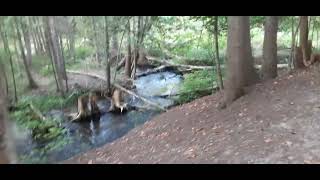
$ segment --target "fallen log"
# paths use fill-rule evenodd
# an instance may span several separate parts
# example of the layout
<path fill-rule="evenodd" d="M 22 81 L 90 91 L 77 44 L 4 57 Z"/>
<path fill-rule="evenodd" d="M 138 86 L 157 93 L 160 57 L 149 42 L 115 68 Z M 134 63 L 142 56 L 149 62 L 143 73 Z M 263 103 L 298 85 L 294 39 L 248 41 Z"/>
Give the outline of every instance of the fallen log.
<path fill-rule="evenodd" d="M 158 67 L 153 69 L 148 70 L 144 72 L 140 73 L 136 75 L 137 79 L 139 77 L 145 76 L 156 73 L 163 71 L 167 68 L 171 66 L 164 65 L 162 65 Z"/>
<path fill-rule="evenodd" d="M 147 56 L 148 60 L 154 61 L 159 63 L 162 64 L 172 66 L 185 68 L 192 69 L 197 69 L 201 70 L 208 69 L 212 69 L 215 67 L 213 66 L 197 66 L 191 65 L 177 64 L 170 62 L 166 60 L 160 60 L 154 57 L 148 56 L 148 58 Z"/>
<path fill-rule="evenodd" d="M 164 111 L 168 111 L 166 109 L 153 102 L 152 102 L 149 100 L 141 96 L 140 96 L 133 92 L 127 89 L 126 89 L 120 85 L 115 83 L 112 84 L 112 85 L 117 88 L 135 97 L 140 99 L 145 102 L 155 107 Z M 80 72 L 77 71 L 67 70 L 68 73 L 78 74 L 80 75 L 84 75 L 96 78 L 101 80 L 106 81 L 104 77 L 96 74 Z"/>
<path fill-rule="evenodd" d="M 46 120 L 46 117 L 42 114 L 40 110 L 35 107 L 32 102 L 28 104 L 33 112 L 43 121 Z"/>
<path fill-rule="evenodd" d="M 152 102 L 147 99 L 143 97 L 138 95 L 131 91 L 126 89 L 118 84 L 113 84 L 115 87 L 135 97 L 140 99 L 149 104 L 160 109 L 164 111 L 168 111 L 166 109 L 153 102 Z"/>
<path fill-rule="evenodd" d="M 117 72 L 120 68 L 121 70 L 121 66 L 122 68 L 125 64 L 126 57 L 124 57 L 117 66 L 116 68 Z"/>
<path fill-rule="evenodd" d="M 189 70 L 197 69 L 199 70 L 212 69 L 216 67 L 214 66 L 197 66 L 191 65 L 177 64 L 170 62 L 167 60 L 160 60 L 154 57 L 148 56 L 148 59 L 152 61 L 159 62 L 157 63 L 163 64 L 168 66 L 172 66 L 186 68 Z M 288 64 L 277 64 L 277 68 L 281 69 L 289 67 L 288 66 Z M 255 65 L 256 70 L 257 69 L 261 69 L 262 65 Z M 225 66 L 223 65 L 221 65 L 221 68 L 225 68 Z"/>

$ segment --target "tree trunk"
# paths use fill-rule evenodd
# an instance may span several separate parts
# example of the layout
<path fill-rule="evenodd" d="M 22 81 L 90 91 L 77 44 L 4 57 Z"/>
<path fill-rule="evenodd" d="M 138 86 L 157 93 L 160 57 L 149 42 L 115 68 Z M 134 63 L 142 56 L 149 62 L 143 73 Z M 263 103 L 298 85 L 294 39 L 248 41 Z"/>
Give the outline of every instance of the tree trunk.
<path fill-rule="evenodd" d="M 47 49 L 46 42 L 45 34 L 42 29 L 44 26 L 39 25 L 36 29 L 37 29 L 37 35 L 39 39 L 39 41 L 42 51 L 43 55 L 45 53 L 50 54 L 49 49 Z M 35 18 L 35 22 L 36 20 L 37 24 L 44 24 L 43 20 L 42 23 L 40 23 L 41 21 L 37 18 Z"/>
<path fill-rule="evenodd" d="M 65 59 L 64 50 L 63 46 L 62 35 L 60 35 L 58 36 L 59 40 L 60 48 L 60 53 L 59 53 L 61 57 L 60 58 L 62 62 L 62 68 L 61 66 L 63 73 L 63 78 L 65 81 L 66 92 L 68 92 L 68 80 L 66 72 L 65 63 Z"/>
<path fill-rule="evenodd" d="M 297 33 L 301 24 L 301 19 L 300 19 L 296 28 L 296 30 L 294 30 L 294 17 L 292 17 L 292 40 L 291 49 L 288 65 L 289 71 L 293 70 L 292 69 L 292 65 L 294 65 L 295 69 L 298 66 L 297 61 L 297 57 L 296 55 L 298 51 L 297 52 L 296 43 L 296 39 Z"/>
<path fill-rule="evenodd" d="M 294 67 L 297 68 L 303 68 L 305 67 L 304 63 L 304 59 L 310 59 L 311 52 L 308 47 L 308 16 L 300 16 L 300 38 L 299 43 L 300 41 L 300 47 L 296 49 L 295 55 L 296 54 L 294 61 Z"/>
<path fill-rule="evenodd" d="M 228 56 L 227 65 L 227 75 L 225 100 L 224 104 L 228 105 L 243 95 L 244 95 L 244 87 L 254 84 L 258 79 L 257 73 L 255 72 L 250 41 L 250 31 L 249 16 L 229 16 L 228 19 L 228 26 L 227 49 L 227 58 Z"/>
<path fill-rule="evenodd" d="M 55 61 L 52 48 L 51 45 L 50 30 L 48 22 L 48 17 L 44 17 L 43 19 L 45 27 L 44 34 L 45 32 L 46 42 L 46 47 L 48 54 L 48 55 L 50 58 L 51 63 L 54 77 L 55 79 L 56 84 L 57 92 L 60 92 L 60 83 L 58 82 L 57 71 L 55 67 Z"/>
<path fill-rule="evenodd" d="M 69 36 L 70 53 L 70 57 L 71 57 L 73 62 L 76 62 L 75 49 L 75 25 L 76 27 L 75 21 L 72 25 L 73 29 L 72 27 L 72 31 Z"/>
<path fill-rule="evenodd" d="M 62 96 L 64 96 L 66 89 L 66 88 L 63 83 L 63 80 L 65 80 L 66 74 L 66 73 L 64 69 L 64 64 L 61 53 L 61 50 L 59 46 L 58 36 L 56 30 L 55 31 L 55 26 L 54 17 L 50 16 L 47 18 L 48 22 L 49 34 L 50 38 L 49 39 L 50 45 L 50 49 L 51 49 L 54 61 L 55 68 L 57 73 L 57 80 L 59 85 L 60 91 Z"/>
<path fill-rule="evenodd" d="M 110 58 L 109 53 L 110 55 L 109 48 L 110 50 L 109 45 L 110 44 L 109 41 L 110 41 L 109 38 L 108 18 L 109 17 L 105 16 L 105 27 L 106 43 L 106 53 L 105 51 L 106 55 L 106 80 L 107 92 L 110 93 L 111 93 L 111 88 L 110 77 L 111 79 L 110 74 Z"/>
<path fill-rule="evenodd" d="M 2 30 L 3 24 L 1 24 L 0 29 L 1 38 L 2 38 L 4 46 L 5 52 L 9 59 L 11 71 L 12 78 L 13 82 L 14 92 L 14 99 L 16 103 L 18 101 L 17 94 L 16 85 L 16 81 L 13 67 L 13 63 L 11 51 L 10 52 L 8 41 L 6 32 L 5 32 L 3 28 Z M 5 78 L 6 83 L 7 87 L 7 93 L 8 91 L 8 84 L 6 76 L 4 76 Z M 3 68 L 3 72 L 5 75 L 5 73 L 4 69 L 5 70 L 3 65 L 1 63 L 1 65 Z"/>
<path fill-rule="evenodd" d="M 130 22 L 127 25 L 128 36 L 127 47 L 127 55 L 125 63 L 125 76 L 128 78 L 130 78 L 131 74 L 131 37 Z"/>
<path fill-rule="evenodd" d="M 317 29 L 317 50 L 319 47 L 319 31 Z"/>
<path fill-rule="evenodd" d="M 34 30 L 32 28 L 31 34 L 30 32 L 31 36 L 32 42 L 35 52 L 36 55 L 39 55 L 40 53 L 38 43 L 36 39 Z"/>
<path fill-rule="evenodd" d="M 94 41 L 96 52 L 96 60 L 100 63 L 101 63 L 100 50 L 99 45 L 98 41 L 99 43 L 98 36 L 97 27 L 96 20 L 94 16 L 92 16 L 92 23 L 94 35 Z"/>
<path fill-rule="evenodd" d="M 27 53 L 26 56 L 28 65 L 31 70 L 32 60 L 32 54 L 31 47 L 30 34 L 29 27 L 24 22 L 20 21 L 21 25 L 22 34 L 23 36 Z"/>
<path fill-rule="evenodd" d="M 43 32 L 42 28 L 39 27 L 39 32 L 40 42 L 42 49 L 43 53 L 46 53 L 45 42 L 44 32 Z"/>
<path fill-rule="evenodd" d="M 224 89 L 223 81 L 222 76 L 220 65 L 220 63 L 219 58 L 220 60 L 219 54 L 219 50 L 218 33 L 219 33 L 218 28 L 218 16 L 215 16 L 214 32 L 215 40 L 215 45 L 216 59 L 215 57 L 216 63 L 215 61 L 216 65 L 216 73 L 218 81 L 218 85 L 220 90 Z"/>
<path fill-rule="evenodd" d="M 28 65 L 27 61 L 27 57 L 26 57 L 23 45 L 21 34 L 19 27 L 19 25 L 17 17 L 15 17 L 15 23 L 16 27 L 17 35 L 18 40 L 21 54 L 23 61 L 23 62 L 27 76 L 29 84 L 29 88 L 34 89 L 32 88 L 36 88 L 38 87 L 36 83 L 33 78 Z"/>
<path fill-rule="evenodd" d="M 5 68 L 3 63 L 2 63 L 3 61 L 0 55 L 0 76 L 2 76 L 5 82 L 4 86 L 6 87 L 4 87 L 5 91 L 5 96 L 8 96 L 9 92 L 9 89 L 7 76 Z"/>
<path fill-rule="evenodd" d="M 12 164 L 16 163 L 17 159 L 16 155 L 15 146 L 13 141 L 12 130 L 9 119 L 8 120 L 7 105 L 7 100 L 6 96 L 4 92 L 5 91 L 2 76 L 0 76 L 0 164 Z"/>
<path fill-rule="evenodd" d="M 277 41 L 278 21 L 278 17 L 276 16 L 268 16 L 266 17 L 265 26 L 265 30 L 263 48 L 263 61 L 261 73 L 262 73 L 262 78 L 265 80 L 272 79 L 276 77 L 277 77 L 277 49 Z"/>

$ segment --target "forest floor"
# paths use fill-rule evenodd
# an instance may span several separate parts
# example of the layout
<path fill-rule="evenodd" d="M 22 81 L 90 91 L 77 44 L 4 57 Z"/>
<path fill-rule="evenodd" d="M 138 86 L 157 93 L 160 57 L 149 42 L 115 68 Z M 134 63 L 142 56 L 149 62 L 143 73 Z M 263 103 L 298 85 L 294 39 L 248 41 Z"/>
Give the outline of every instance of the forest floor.
<path fill-rule="evenodd" d="M 252 87 L 247 94 L 236 101 L 226 109 L 220 110 L 216 107 L 221 100 L 223 92 L 201 98 L 184 105 L 172 108 L 167 113 L 163 113 L 142 125 L 132 130 L 128 134 L 117 140 L 104 146 L 79 155 L 63 162 L 64 163 L 98 164 L 103 163 L 165 163 L 286 163 L 320 163 L 320 66 L 315 66 L 306 70 L 297 71 L 292 74 L 281 74 L 277 79 L 258 84 Z"/>

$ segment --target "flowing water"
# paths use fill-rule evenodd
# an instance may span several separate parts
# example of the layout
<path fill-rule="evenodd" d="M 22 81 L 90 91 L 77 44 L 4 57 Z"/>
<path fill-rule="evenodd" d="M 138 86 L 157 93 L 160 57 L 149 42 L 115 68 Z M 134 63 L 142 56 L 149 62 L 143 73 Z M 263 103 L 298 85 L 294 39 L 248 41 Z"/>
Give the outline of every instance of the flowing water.
<path fill-rule="evenodd" d="M 113 141 L 125 135 L 132 129 L 144 123 L 149 120 L 154 116 L 160 113 L 159 111 L 152 109 L 142 101 L 136 98 L 131 97 L 127 97 L 126 100 L 131 106 L 144 107 L 144 110 L 136 111 L 131 111 L 121 114 L 106 113 L 105 111 L 110 105 L 110 101 L 99 101 L 98 104 L 100 110 L 105 113 L 99 118 L 88 121 L 72 123 L 65 119 L 63 111 L 53 110 L 48 113 L 49 116 L 53 116 L 63 120 L 61 124 L 67 131 L 63 137 L 47 142 L 39 142 L 32 139 L 30 133 L 21 129 L 15 128 L 16 139 L 18 155 L 22 158 L 21 163 L 56 163 L 67 159 L 82 152 L 84 152 L 94 148 L 100 147 L 105 144 Z M 182 82 L 182 76 L 172 72 L 166 71 L 141 77 L 135 80 L 136 87 L 135 92 L 140 95 L 164 107 L 168 107 L 174 105 L 174 101 L 170 96 L 176 94 Z"/>

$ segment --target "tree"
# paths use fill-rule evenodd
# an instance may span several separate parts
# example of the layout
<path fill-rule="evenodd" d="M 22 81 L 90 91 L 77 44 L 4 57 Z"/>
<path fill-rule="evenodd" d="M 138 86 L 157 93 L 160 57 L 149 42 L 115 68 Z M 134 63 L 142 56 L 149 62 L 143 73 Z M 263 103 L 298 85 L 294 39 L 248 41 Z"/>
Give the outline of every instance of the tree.
<path fill-rule="evenodd" d="M 269 79 L 275 78 L 277 75 L 277 41 L 278 21 L 278 17 L 276 16 L 267 16 L 265 22 L 265 30 L 263 48 L 263 60 L 261 72 L 262 74 L 262 78 L 266 80 Z"/>
<path fill-rule="evenodd" d="M 130 23 L 131 22 L 127 23 L 127 32 L 128 34 L 127 39 L 128 37 L 127 44 L 127 56 L 125 62 L 125 76 L 128 78 L 130 78 L 131 74 L 131 32 Z"/>
<path fill-rule="evenodd" d="M 76 61 L 75 50 L 75 40 L 76 26 L 76 22 L 74 18 L 72 18 L 71 21 L 71 26 L 72 28 L 70 32 L 69 33 L 69 44 L 70 50 L 69 48 L 70 54 L 71 59 L 75 62 Z"/>
<path fill-rule="evenodd" d="M 311 44 L 308 43 L 308 16 L 300 16 L 300 40 L 299 38 L 300 43 L 300 47 L 296 48 L 295 57 L 293 63 L 295 68 L 303 68 L 305 67 L 304 60 L 308 59 L 308 60 L 310 59 L 311 51 Z"/>
<path fill-rule="evenodd" d="M 63 58 L 61 47 L 59 44 L 59 38 L 55 28 L 55 17 L 51 16 L 49 16 L 45 18 L 47 26 L 48 40 L 48 45 L 53 64 L 54 64 L 54 68 L 56 72 L 57 76 L 56 75 L 57 81 L 58 90 L 60 90 L 62 96 L 64 96 L 65 92 L 67 91 L 67 87 L 63 83 L 64 79 L 67 85 L 67 77 L 65 68 L 65 64 Z"/>
<path fill-rule="evenodd" d="M 220 63 L 219 58 L 220 60 L 219 53 L 219 48 L 218 35 L 219 31 L 218 26 L 218 16 L 215 16 L 214 23 L 214 29 L 215 45 L 216 59 L 215 57 L 216 63 L 215 61 L 216 65 L 216 70 L 218 81 L 218 85 L 220 90 L 224 89 L 223 81 L 222 76 L 220 65 Z"/>
<path fill-rule="evenodd" d="M 111 87 L 110 82 L 110 54 L 109 50 L 110 45 L 109 30 L 108 26 L 109 26 L 108 18 L 109 17 L 105 16 L 105 27 L 106 43 L 106 53 L 105 51 L 106 55 L 106 79 L 107 85 L 106 83 L 108 93 L 112 92 L 110 90 Z"/>
<path fill-rule="evenodd" d="M 31 44 L 30 37 L 30 33 L 29 29 L 27 25 L 24 21 L 28 20 L 27 19 L 23 19 L 19 22 L 21 23 L 21 28 L 24 40 L 25 47 L 26 49 L 26 53 L 27 51 L 26 55 L 28 66 L 31 70 L 32 60 Z"/>
<path fill-rule="evenodd" d="M 57 92 L 60 92 L 60 84 L 58 80 L 56 67 L 55 65 L 56 63 L 54 57 L 53 51 L 51 45 L 51 39 L 50 30 L 48 22 L 48 17 L 44 17 L 43 20 L 45 27 L 44 31 L 45 35 L 46 43 L 45 42 L 46 46 L 45 49 L 47 49 L 48 56 L 50 57 L 51 64 L 53 73 L 56 84 L 56 88 Z"/>
<path fill-rule="evenodd" d="M 23 44 L 19 25 L 20 24 L 18 19 L 19 18 L 15 17 L 15 21 L 17 36 L 19 44 L 21 54 L 23 61 L 23 62 L 27 76 L 29 84 L 29 88 L 33 89 L 38 87 L 32 76 L 28 63 Z"/>
<path fill-rule="evenodd" d="M 0 76 L 0 164 L 7 164 L 16 163 L 16 155 L 12 137 L 11 130 L 8 119 L 7 111 L 6 107 L 7 107 L 6 97 L 4 91 L 2 76 Z"/>
<path fill-rule="evenodd" d="M 229 105 L 235 100 L 244 95 L 244 88 L 253 84 L 258 80 L 258 76 L 254 69 L 252 53 L 250 41 L 250 31 L 249 16 L 229 16 L 228 19 L 228 24 L 227 47 L 227 72 L 226 91 L 224 105 Z"/>
<path fill-rule="evenodd" d="M 2 76 L 5 82 L 4 86 L 5 88 L 5 95 L 8 95 L 9 91 L 8 81 L 6 72 L 3 62 L 2 64 L 2 59 L 0 56 L 0 74 L 1 72 L 0 76 Z"/>
<path fill-rule="evenodd" d="M 97 26 L 96 17 L 92 16 L 92 24 L 94 36 L 94 43 L 96 51 L 96 60 L 100 63 L 101 63 L 100 50 L 99 46 L 99 42 Z"/>
<path fill-rule="evenodd" d="M 10 51 L 7 38 L 7 34 L 6 33 L 2 27 L 4 27 L 4 25 L 2 21 L 0 27 L 0 32 L 1 36 L 4 46 L 5 52 L 9 60 L 10 64 L 12 78 L 14 90 L 14 99 L 16 103 L 18 100 L 17 95 L 16 84 L 16 80 L 13 67 L 13 63 L 11 51 Z M 5 78 L 5 79 L 7 87 L 8 89 L 8 86 L 6 75 Z M 3 73 L 5 74 L 4 69 L 5 71 L 4 66 L 3 68 Z M 1 66 L 3 66 L 3 65 L 1 63 Z"/>

